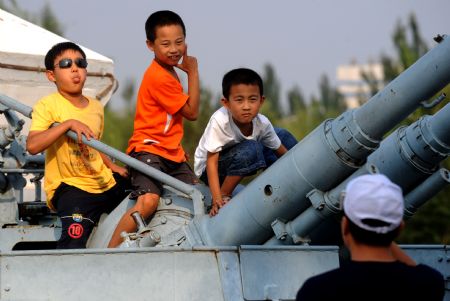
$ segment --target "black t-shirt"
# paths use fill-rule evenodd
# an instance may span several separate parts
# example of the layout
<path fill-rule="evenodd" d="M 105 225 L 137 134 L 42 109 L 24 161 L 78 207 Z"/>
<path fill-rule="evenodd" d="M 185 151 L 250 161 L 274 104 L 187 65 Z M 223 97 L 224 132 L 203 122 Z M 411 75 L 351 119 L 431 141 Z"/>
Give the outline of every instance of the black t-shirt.
<path fill-rule="evenodd" d="M 442 274 L 427 265 L 420 264 L 416 266 L 409 266 L 400 262 L 361 262 L 351 261 L 342 265 L 341 267 L 319 275 L 312 277 L 305 282 L 297 294 L 297 301 L 320 300 L 363 300 L 367 301 L 372 300 L 393 300 L 397 301 L 404 300 L 421 300 L 432 301 L 437 300 L 441 301 L 444 296 L 445 284 Z"/>

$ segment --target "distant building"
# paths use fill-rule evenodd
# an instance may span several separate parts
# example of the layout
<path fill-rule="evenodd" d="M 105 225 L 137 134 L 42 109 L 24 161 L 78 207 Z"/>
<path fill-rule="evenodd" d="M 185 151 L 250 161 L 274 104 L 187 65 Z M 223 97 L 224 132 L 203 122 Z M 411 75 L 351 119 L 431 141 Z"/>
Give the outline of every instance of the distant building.
<path fill-rule="evenodd" d="M 384 71 L 381 63 L 371 63 L 362 65 L 352 62 L 351 64 L 338 66 L 337 71 L 337 89 L 339 93 L 343 95 L 345 101 L 348 108 L 354 108 L 359 106 L 371 97 L 371 86 L 364 80 L 362 75 L 363 73 L 367 74 L 378 90 L 383 88 Z"/>

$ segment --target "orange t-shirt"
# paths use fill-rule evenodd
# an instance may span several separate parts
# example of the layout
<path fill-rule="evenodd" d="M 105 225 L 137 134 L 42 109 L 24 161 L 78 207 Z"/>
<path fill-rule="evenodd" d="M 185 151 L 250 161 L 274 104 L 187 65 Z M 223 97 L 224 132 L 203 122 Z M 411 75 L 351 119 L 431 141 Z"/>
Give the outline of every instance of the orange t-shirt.
<path fill-rule="evenodd" d="M 187 101 L 189 96 L 183 92 L 183 88 L 180 82 L 154 60 L 147 69 L 143 77 L 138 94 L 133 134 L 128 143 L 127 154 L 134 150 L 137 152 L 143 151 L 157 155 L 176 162 L 182 162 L 186 160 L 184 151 L 181 145 L 181 140 L 183 136 L 183 129 L 182 116 L 179 111 Z"/>

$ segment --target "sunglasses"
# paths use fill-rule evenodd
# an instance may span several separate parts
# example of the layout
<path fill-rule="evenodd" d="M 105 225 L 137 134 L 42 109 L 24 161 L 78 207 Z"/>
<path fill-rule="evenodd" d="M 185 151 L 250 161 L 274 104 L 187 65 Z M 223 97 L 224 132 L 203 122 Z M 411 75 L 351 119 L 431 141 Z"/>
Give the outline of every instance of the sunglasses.
<path fill-rule="evenodd" d="M 76 64 L 77 67 L 82 68 L 86 68 L 88 65 L 87 60 L 84 58 L 77 58 L 73 61 L 73 60 L 69 58 L 66 58 L 61 60 L 54 66 L 59 66 L 59 68 L 64 69 L 69 68 L 72 66 L 73 62 Z"/>

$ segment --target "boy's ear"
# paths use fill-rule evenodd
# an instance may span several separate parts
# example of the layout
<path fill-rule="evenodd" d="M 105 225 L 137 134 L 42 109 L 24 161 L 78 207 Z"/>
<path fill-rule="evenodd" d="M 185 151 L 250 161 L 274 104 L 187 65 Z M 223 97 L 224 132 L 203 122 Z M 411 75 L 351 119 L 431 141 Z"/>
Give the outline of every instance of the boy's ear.
<path fill-rule="evenodd" d="M 399 232 L 403 230 L 405 226 L 405 221 L 404 223 L 403 219 L 399 227 Z"/>
<path fill-rule="evenodd" d="M 146 40 L 146 44 L 149 50 L 154 51 L 153 46 L 153 44 L 150 40 Z"/>
<path fill-rule="evenodd" d="M 346 216 L 342 216 L 341 225 L 341 233 L 343 237 L 347 235 L 349 232 L 349 224 L 348 220 Z"/>
<path fill-rule="evenodd" d="M 261 106 L 263 104 L 265 100 L 265 96 L 263 95 L 262 94 L 261 99 L 260 103 L 261 101 Z"/>
<path fill-rule="evenodd" d="M 54 75 L 54 71 L 50 70 L 46 70 L 46 75 L 49 81 L 54 82 L 56 82 L 56 79 Z"/>
<path fill-rule="evenodd" d="M 225 98 L 222 98 L 221 101 L 222 105 L 228 109 L 229 107 L 229 100 Z"/>

